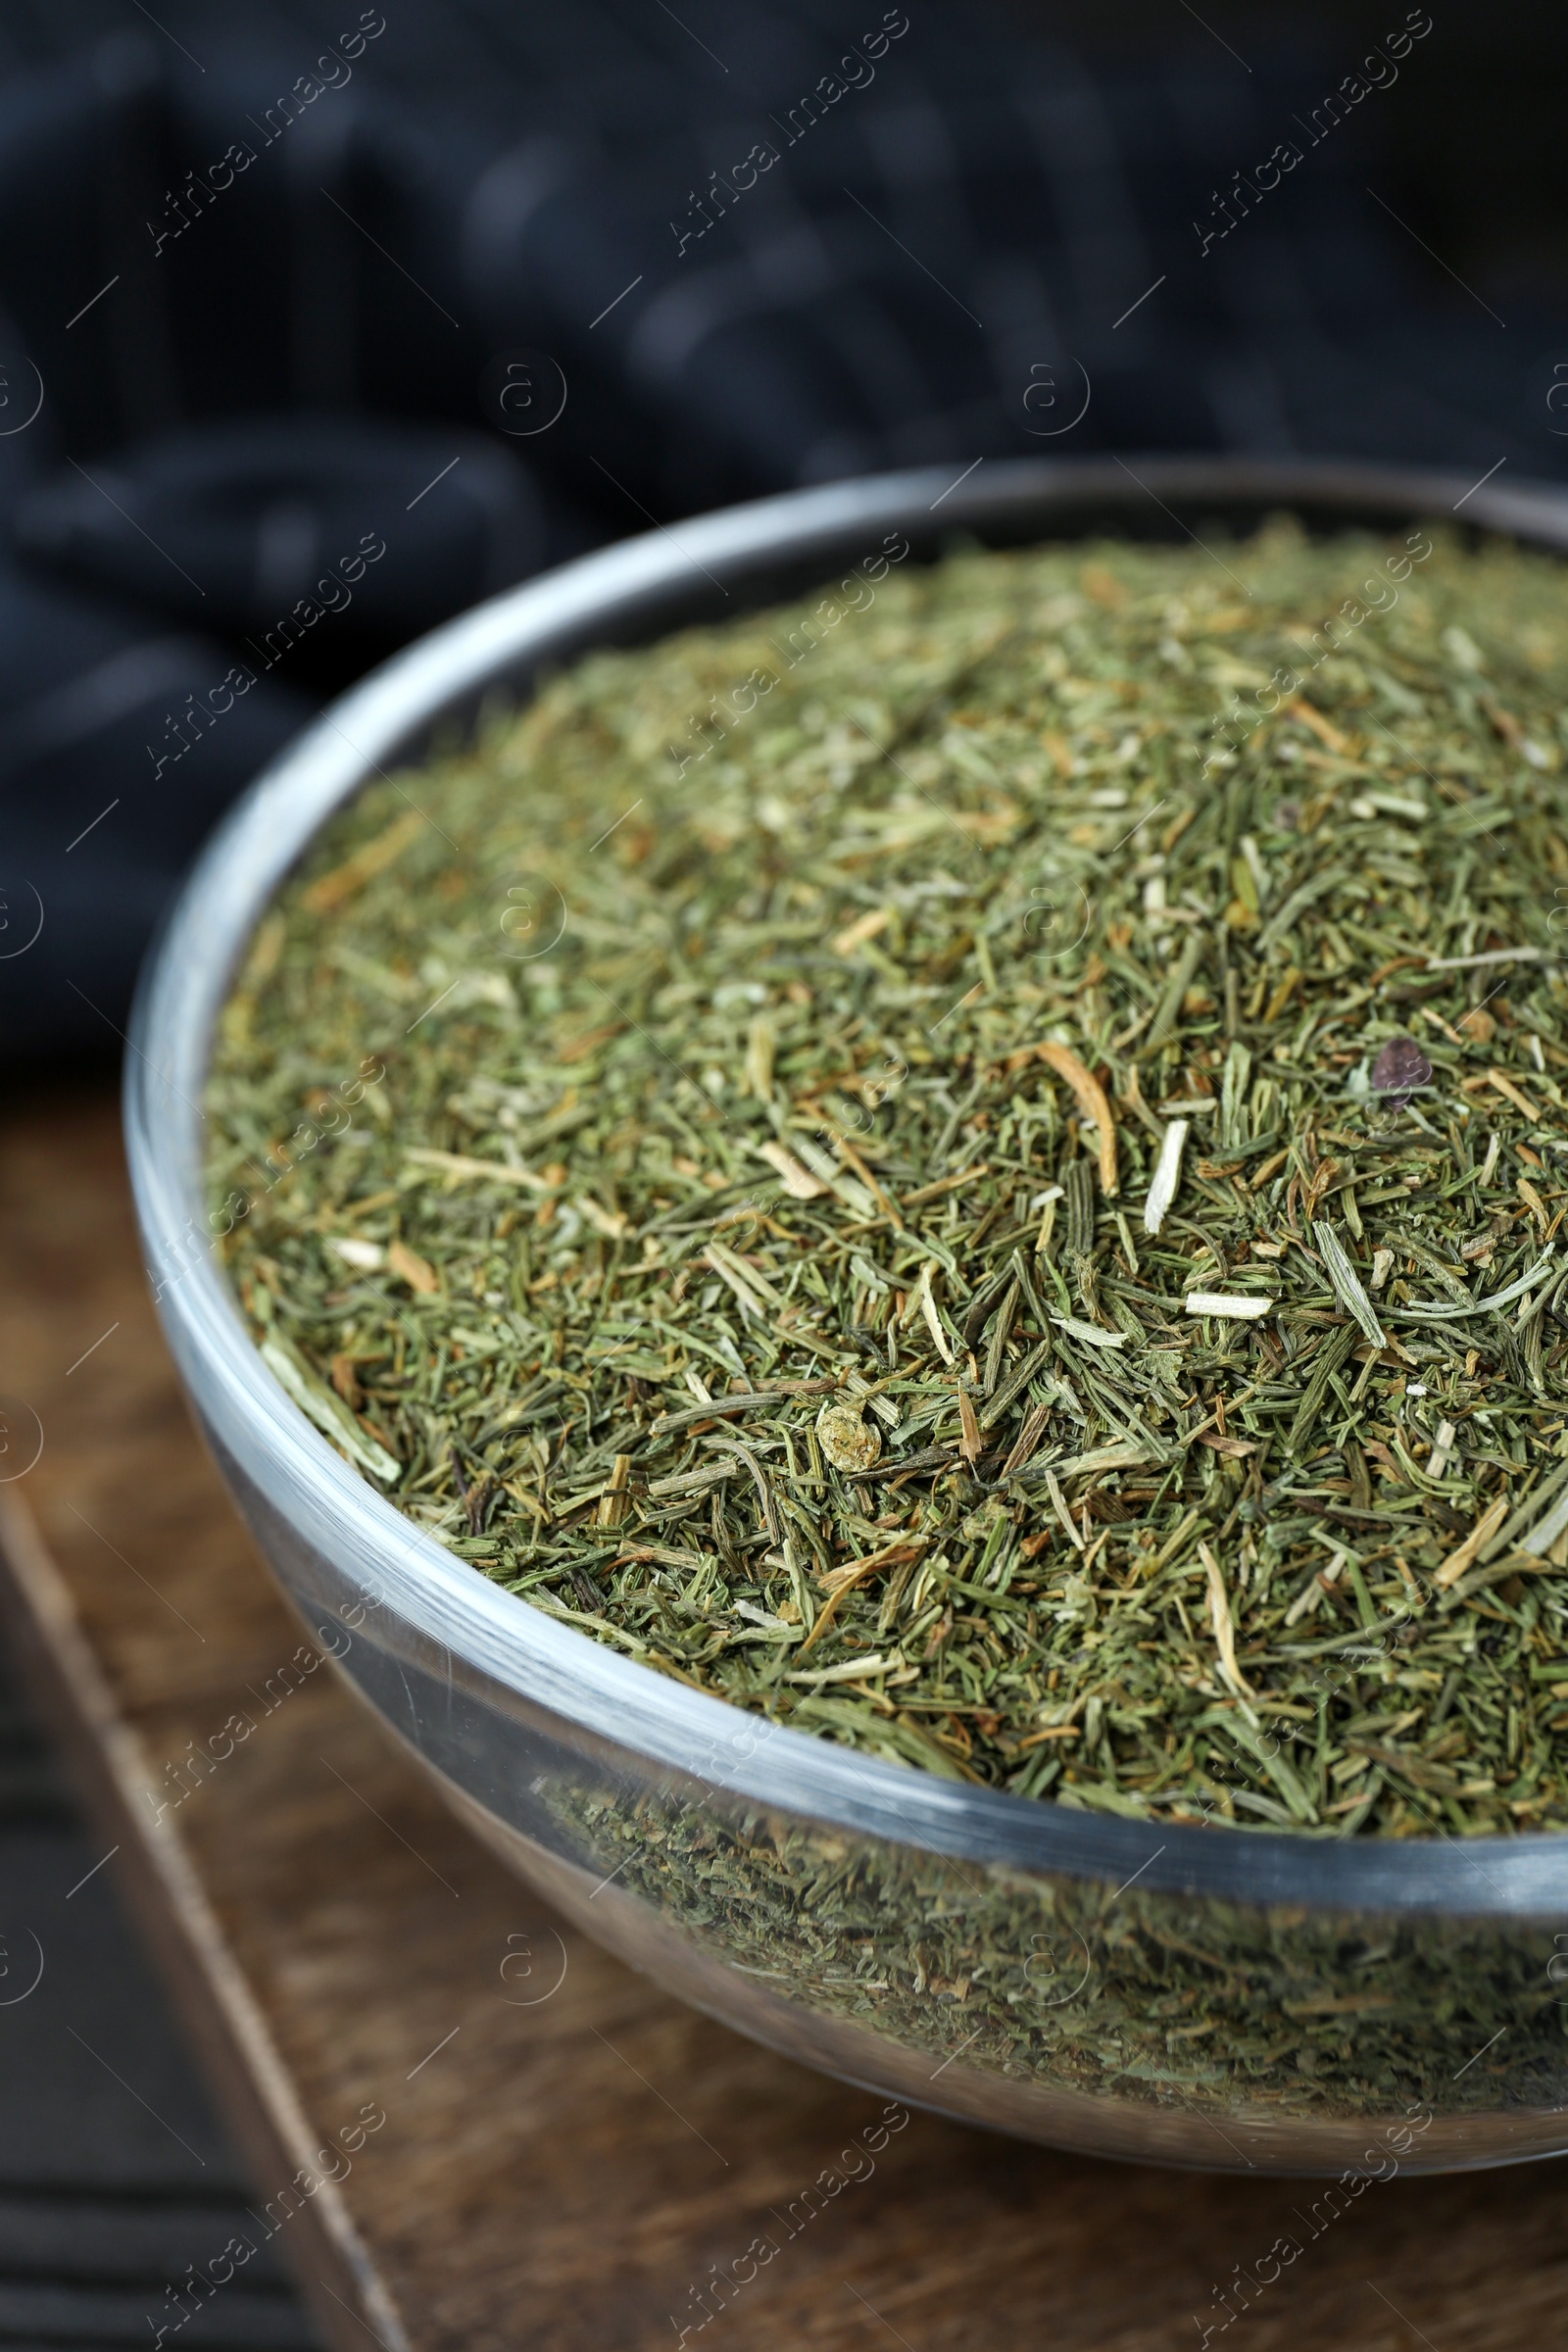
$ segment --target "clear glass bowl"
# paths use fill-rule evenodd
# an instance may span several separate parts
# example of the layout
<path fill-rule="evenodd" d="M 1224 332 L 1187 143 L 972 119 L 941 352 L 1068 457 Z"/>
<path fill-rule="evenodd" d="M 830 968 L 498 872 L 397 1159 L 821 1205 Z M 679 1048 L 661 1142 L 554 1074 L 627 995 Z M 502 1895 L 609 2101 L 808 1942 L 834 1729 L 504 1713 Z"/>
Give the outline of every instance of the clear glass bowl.
<path fill-rule="evenodd" d="M 253 927 L 318 826 L 372 771 L 412 760 L 493 700 L 522 699 L 537 673 L 596 645 L 636 643 L 802 591 L 901 530 L 922 556 L 958 532 L 1001 546 L 1100 530 L 1155 538 L 1291 509 L 1313 526 L 1387 525 L 1451 512 L 1464 482 L 1351 466 L 1151 460 L 994 464 L 951 492 L 943 473 L 887 476 L 793 494 L 623 544 L 510 593 L 421 641 L 345 698 L 259 781 L 212 842 L 177 906 L 142 984 L 126 1076 L 127 1142 L 142 1230 L 169 1340 L 235 1499 L 311 1632 L 483 1838 L 588 1933 L 708 2012 L 803 2061 L 947 2113 L 1063 2146 L 1207 2168 L 1367 2173 L 1489 2165 L 1568 2150 L 1568 1838 L 1330 1840 L 1107 1818 L 924 1776 L 756 1718 L 627 1659 L 492 1585 L 404 1519 L 315 1430 L 263 1364 L 219 1271 L 205 1210 L 201 1102 L 215 1022 Z M 1549 486 L 1487 486 L 1466 501 L 1473 526 L 1568 549 L 1568 495 Z"/>

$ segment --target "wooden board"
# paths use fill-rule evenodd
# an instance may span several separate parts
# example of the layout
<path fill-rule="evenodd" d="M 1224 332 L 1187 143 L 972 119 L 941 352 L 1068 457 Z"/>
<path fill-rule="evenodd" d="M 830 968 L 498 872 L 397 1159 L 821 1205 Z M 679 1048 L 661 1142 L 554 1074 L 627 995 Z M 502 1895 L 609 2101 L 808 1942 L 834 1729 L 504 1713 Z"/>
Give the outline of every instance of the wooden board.
<path fill-rule="evenodd" d="M 795 2068 L 674 2002 L 559 1923 L 467 1836 L 327 1668 L 270 1704 L 267 1688 L 301 1637 L 246 1538 L 187 1419 L 140 1275 L 112 1102 L 70 1094 L 24 1105 L 0 1130 L 0 1388 L 38 1417 L 44 1445 L 36 1466 L 3 1486 L 6 1611 L 35 1698 L 49 1710 L 252 2171 L 264 2222 L 300 2167 L 339 2173 L 278 2224 L 274 2242 L 335 2346 L 662 2352 L 706 2338 L 705 2349 L 946 2352 L 1153 2352 L 1225 2334 L 1249 2352 L 1484 2352 L 1553 2337 L 1568 2286 L 1559 2168 L 1373 2184 L 1330 2221 L 1321 2184 L 1185 2175 L 1058 2155 L 915 2115 L 874 2149 L 881 2098 Z M 241 1712 L 256 1731 L 182 1798 L 179 1762 Z M 1230 2325 L 1216 2290 L 1251 2278 Z M 386 2120 L 353 2145 L 362 2110 Z"/>

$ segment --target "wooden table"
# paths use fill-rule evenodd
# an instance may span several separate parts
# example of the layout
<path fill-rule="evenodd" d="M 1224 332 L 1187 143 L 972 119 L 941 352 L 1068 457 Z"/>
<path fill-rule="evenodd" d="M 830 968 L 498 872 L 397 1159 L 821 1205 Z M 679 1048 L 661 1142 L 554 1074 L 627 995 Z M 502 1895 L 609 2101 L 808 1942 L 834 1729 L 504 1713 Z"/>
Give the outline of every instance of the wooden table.
<path fill-rule="evenodd" d="M 14 1430 L 42 1429 L 37 1464 L 2 1487 L 5 1606 L 36 1698 L 50 1715 L 254 2175 L 256 2207 L 334 2346 L 672 2350 L 684 2339 L 735 2352 L 804 2345 L 845 2352 L 1167 2352 L 1225 2317 L 1213 2296 L 1292 2230 L 1305 2248 L 1225 2331 L 1249 2352 L 1474 2352 L 1554 2339 L 1568 2288 L 1558 2167 L 1376 2184 L 1314 2241 L 1293 2216 L 1317 2192 L 1301 2183 L 1177 2174 L 1055 2154 L 914 2115 L 875 2158 L 839 2159 L 885 2102 L 796 2068 L 682 2007 L 564 1927 L 468 1837 L 326 1669 L 264 1714 L 258 1697 L 301 1640 L 191 1428 L 150 1306 L 133 1234 L 113 1102 L 98 1093 L 30 1101 L 0 1128 L 0 1378 Z M 706 2326 L 695 2293 L 769 2230 L 781 2247 Z M 204 1780 L 178 1767 L 242 1708 L 257 1731 Z M 776 2220 L 824 2171 L 853 2179 L 791 2239 Z M 301 2170 L 339 2174 L 306 2198 L 281 2194 Z"/>

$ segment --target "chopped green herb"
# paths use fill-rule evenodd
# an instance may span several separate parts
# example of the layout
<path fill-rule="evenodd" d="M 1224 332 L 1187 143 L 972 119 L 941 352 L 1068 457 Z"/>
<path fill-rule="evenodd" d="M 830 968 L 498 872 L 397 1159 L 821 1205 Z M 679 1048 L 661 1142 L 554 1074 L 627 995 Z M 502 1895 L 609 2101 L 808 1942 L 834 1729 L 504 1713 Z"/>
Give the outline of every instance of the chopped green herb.
<path fill-rule="evenodd" d="M 1568 1828 L 1567 1722 L 1545 1674 L 1568 1667 L 1568 1263 L 1557 1238 L 1568 1200 L 1568 997 L 1555 928 L 1568 882 L 1562 775 L 1568 607 L 1554 561 L 1503 547 L 1304 537 L 1285 521 L 1228 552 L 1106 545 L 952 558 L 640 651 L 597 653 L 413 782 L 378 782 L 331 823 L 260 930 L 225 1018 L 211 1084 L 215 1227 L 269 1361 L 313 1419 L 419 1524 L 484 1574 L 656 1667 L 784 1724 L 948 1776 L 1113 1814 L 1339 1837 Z"/>

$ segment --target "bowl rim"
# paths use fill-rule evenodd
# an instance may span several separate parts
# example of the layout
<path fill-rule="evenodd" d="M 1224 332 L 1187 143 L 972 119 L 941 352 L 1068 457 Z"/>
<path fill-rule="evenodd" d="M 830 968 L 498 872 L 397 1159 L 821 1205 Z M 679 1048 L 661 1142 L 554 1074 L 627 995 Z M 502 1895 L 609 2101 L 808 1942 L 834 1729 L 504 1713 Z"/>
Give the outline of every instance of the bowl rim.
<path fill-rule="evenodd" d="M 1446 517 L 1462 508 L 1465 525 L 1568 554 L 1568 490 L 1544 481 L 1468 486 L 1462 476 L 1348 462 L 1158 457 L 994 461 L 954 484 L 946 467 L 862 477 L 740 505 L 616 543 L 505 592 L 415 642 L 329 706 L 265 769 L 214 833 L 166 919 L 139 980 L 123 1075 L 126 1150 L 149 1277 L 171 1348 L 217 1449 L 300 1540 L 333 1561 L 405 1635 L 460 1663 L 466 1684 L 547 1708 L 595 1742 L 735 1796 L 878 1839 L 1029 1873 L 1095 1878 L 1175 1893 L 1338 1911 L 1522 1918 L 1561 1913 L 1568 1893 L 1568 1834 L 1341 1839 L 1295 1832 L 1172 1824 L 1097 1813 L 926 1775 L 772 1722 L 643 1665 L 497 1586 L 409 1521 L 318 1433 L 268 1369 L 220 1274 L 205 1209 L 200 1106 L 217 1018 L 257 921 L 321 823 L 371 775 L 417 757 L 432 730 L 466 718 L 505 685 L 510 699 L 526 700 L 523 674 L 607 643 L 647 643 L 694 617 L 692 568 L 719 587 L 724 573 L 759 606 L 778 575 L 822 577 L 892 533 L 925 556 L 959 532 L 1018 545 L 1147 520 L 1149 500 L 1192 538 L 1182 513 L 1225 518 L 1287 509 L 1347 528 Z"/>

